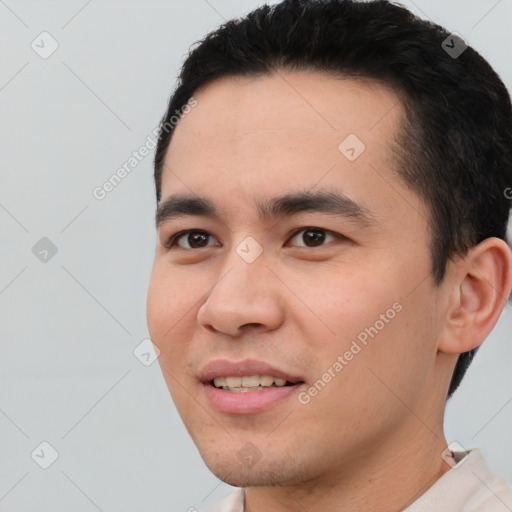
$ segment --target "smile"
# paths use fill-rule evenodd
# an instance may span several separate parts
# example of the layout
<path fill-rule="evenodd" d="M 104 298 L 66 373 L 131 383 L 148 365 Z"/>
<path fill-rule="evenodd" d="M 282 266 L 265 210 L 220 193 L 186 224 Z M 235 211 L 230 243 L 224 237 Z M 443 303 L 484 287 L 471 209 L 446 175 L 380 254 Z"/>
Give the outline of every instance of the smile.
<path fill-rule="evenodd" d="M 217 377 L 213 380 L 213 384 L 216 388 L 234 392 L 244 392 L 259 391 L 271 387 L 282 387 L 288 385 L 292 385 L 292 383 L 285 380 L 285 379 L 268 375 L 252 375 L 250 376 L 235 376 Z"/>

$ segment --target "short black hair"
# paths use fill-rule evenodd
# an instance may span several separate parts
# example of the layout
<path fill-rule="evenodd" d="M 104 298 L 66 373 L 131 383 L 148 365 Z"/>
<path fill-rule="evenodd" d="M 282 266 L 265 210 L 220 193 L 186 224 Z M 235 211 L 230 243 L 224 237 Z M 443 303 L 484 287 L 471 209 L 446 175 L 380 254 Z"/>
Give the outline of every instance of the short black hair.
<path fill-rule="evenodd" d="M 275 5 L 263 5 L 242 18 L 226 22 L 192 47 L 182 67 L 178 82 L 161 123 L 154 163 L 154 173 L 157 201 L 161 199 L 161 182 L 165 156 L 176 123 L 169 123 L 176 111 L 180 111 L 198 89 L 222 77 L 267 75 L 281 69 L 318 71 L 354 78 L 371 78 L 391 87 L 401 100 L 404 116 L 395 152 L 399 176 L 410 189 L 423 199 L 430 212 L 428 236 L 432 261 L 432 277 L 438 286 L 443 280 L 448 259 L 465 254 L 472 247 L 488 237 L 496 237 L 505 240 L 512 198 L 507 192 L 512 184 L 512 109 L 509 93 L 500 78 L 485 59 L 463 41 L 436 24 L 418 18 L 404 7 L 385 0 L 361 2 L 353 0 L 285 0 Z M 475 354 L 475 349 L 460 355 L 449 387 L 448 398 L 456 390 Z M 460 55 L 450 52 L 450 48 L 458 48 Z"/>

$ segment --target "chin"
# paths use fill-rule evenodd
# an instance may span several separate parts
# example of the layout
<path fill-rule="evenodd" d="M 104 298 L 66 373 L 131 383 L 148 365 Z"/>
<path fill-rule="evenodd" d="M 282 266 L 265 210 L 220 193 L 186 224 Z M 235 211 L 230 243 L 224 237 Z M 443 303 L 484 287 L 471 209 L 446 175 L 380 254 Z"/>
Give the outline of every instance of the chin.
<path fill-rule="evenodd" d="M 205 464 L 212 473 L 223 482 L 235 487 L 283 486 L 300 484 L 309 478 L 304 473 L 304 468 L 295 467 L 276 459 L 272 461 L 267 461 L 263 458 L 250 467 L 247 463 L 241 462 L 235 454 L 233 457 L 227 457 L 224 453 L 221 457 L 214 455 L 209 458 L 203 457 Z"/>

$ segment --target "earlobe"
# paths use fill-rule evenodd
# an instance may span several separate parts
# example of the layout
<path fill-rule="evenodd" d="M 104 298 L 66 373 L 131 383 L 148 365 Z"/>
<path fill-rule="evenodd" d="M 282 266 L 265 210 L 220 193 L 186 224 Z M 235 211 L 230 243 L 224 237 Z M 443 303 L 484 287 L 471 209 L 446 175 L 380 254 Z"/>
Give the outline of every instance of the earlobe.
<path fill-rule="evenodd" d="M 453 294 L 454 298 L 447 312 L 445 329 L 437 349 L 443 352 L 456 354 L 469 351 L 479 346 L 491 332 L 499 318 L 509 296 L 512 284 L 512 267 L 511 252 L 506 242 L 497 238 L 488 238 L 470 250 L 467 255 L 453 264 L 451 269 L 453 282 Z"/>

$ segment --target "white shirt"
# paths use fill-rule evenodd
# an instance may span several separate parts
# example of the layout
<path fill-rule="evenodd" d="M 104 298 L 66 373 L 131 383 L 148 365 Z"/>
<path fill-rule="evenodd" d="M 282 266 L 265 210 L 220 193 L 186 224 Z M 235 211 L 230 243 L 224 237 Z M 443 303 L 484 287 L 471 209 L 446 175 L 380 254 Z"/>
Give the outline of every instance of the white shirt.
<path fill-rule="evenodd" d="M 479 449 L 471 449 L 467 456 L 459 460 L 461 454 L 456 454 L 457 464 L 440 478 L 417 500 L 402 512 L 512 512 L 512 486 L 501 478 L 492 474 L 486 464 Z M 210 507 L 204 512 L 244 512 L 244 488 L 239 488 Z"/>

